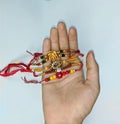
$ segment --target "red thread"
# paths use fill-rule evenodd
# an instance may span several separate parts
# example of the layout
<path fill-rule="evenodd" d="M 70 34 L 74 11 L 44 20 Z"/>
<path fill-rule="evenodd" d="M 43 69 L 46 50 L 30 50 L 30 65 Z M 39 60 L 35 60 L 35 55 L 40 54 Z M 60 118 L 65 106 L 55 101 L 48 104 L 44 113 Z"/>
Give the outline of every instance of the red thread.
<path fill-rule="evenodd" d="M 23 72 L 32 72 L 28 67 L 26 64 L 22 63 L 12 63 L 10 64 L 4 68 L 0 71 L 0 76 L 7 77 L 7 76 L 11 76 L 18 72 L 18 71 Z M 13 68 L 14 70 L 12 70 Z M 15 68 L 16 69 L 14 69 L 14 68 Z"/>
<path fill-rule="evenodd" d="M 40 84 L 42 83 L 42 81 L 32 80 L 27 80 L 26 77 L 20 79 L 24 80 L 25 83 L 29 83 Z"/>

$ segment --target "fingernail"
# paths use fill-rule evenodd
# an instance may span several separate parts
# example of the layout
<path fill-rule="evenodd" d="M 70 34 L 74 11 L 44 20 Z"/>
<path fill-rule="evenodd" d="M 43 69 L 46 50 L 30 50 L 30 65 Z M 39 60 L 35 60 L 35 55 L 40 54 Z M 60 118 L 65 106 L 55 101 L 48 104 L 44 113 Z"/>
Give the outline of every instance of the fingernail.
<path fill-rule="evenodd" d="M 95 59 L 94 51 L 92 50 L 88 51 L 90 52 L 92 58 Z"/>
<path fill-rule="evenodd" d="M 76 28 L 74 27 L 70 27 L 69 31 L 70 31 L 71 34 L 75 34 L 76 32 Z"/>
<path fill-rule="evenodd" d="M 58 26 L 60 29 L 64 29 L 65 27 L 65 23 L 64 22 L 60 22 L 59 21 Z"/>

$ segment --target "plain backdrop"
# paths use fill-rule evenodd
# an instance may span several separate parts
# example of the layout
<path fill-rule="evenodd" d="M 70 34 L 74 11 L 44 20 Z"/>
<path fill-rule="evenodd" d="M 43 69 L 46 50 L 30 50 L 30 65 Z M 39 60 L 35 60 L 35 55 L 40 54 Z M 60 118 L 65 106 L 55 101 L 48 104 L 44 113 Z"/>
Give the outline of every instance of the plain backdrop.
<path fill-rule="evenodd" d="M 89 50 L 93 50 L 100 67 L 100 71 L 101 89 L 100 95 L 90 115 L 85 119 L 84 124 L 120 124 L 120 118 L 119 120 L 120 110 L 120 70 L 120 6 L 120 0 L 0 0 L 0 70 L 10 62 L 22 61 L 26 62 L 29 60 L 29 56 L 26 52 L 26 50 L 33 52 L 40 52 L 42 49 L 42 42 L 44 38 L 49 36 L 50 28 L 55 26 L 59 21 L 63 21 L 67 23 L 68 28 L 72 26 L 76 27 L 78 31 L 79 47 L 82 52 L 86 55 Z M 27 85 L 20 79 L 24 74 L 17 73 L 15 76 L 7 78 L 0 77 L 0 124 L 43 124 L 44 122 L 42 107 L 42 103 L 41 86 L 32 84 Z M 84 58 L 84 70 L 85 68 L 85 56 Z"/>

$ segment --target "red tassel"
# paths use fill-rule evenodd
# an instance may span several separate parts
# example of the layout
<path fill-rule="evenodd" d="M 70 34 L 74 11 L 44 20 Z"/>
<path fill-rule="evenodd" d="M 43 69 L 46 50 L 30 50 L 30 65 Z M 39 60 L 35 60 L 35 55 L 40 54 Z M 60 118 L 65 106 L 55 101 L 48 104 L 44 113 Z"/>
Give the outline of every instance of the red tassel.
<path fill-rule="evenodd" d="M 12 63 L 10 64 L 0 71 L 0 76 L 7 77 L 7 76 L 11 76 L 18 72 L 18 71 L 23 72 L 32 72 L 28 67 L 26 64 L 22 63 Z M 18 68 L 13 70 L 12 71 L 13 68 Z"/>

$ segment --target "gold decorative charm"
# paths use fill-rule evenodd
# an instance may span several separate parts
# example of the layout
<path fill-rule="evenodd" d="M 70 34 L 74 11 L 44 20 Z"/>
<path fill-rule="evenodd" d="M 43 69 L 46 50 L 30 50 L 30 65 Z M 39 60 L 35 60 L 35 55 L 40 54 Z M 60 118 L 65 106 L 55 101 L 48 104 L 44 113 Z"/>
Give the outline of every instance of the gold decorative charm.
<path fill-rule="evenodd" d="M 59 56 L 56 51 L 49 51 L 47 55 L 48 57 L 48 61 L 49 61 L 53 62 L 57 60 L 58 57 L 59 59 Z"/>

